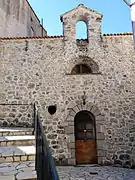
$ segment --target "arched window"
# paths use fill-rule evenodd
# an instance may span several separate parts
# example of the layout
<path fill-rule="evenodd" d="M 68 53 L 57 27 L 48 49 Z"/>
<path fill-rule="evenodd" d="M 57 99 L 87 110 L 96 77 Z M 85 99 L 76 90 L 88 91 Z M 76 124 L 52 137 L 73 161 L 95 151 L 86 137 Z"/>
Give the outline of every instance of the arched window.
<path fill-rule="evenodd" d="M 91 69 L 88 65 L 84 64 L 79 64 L 77 65 L 72 69 L 71 74 L 88 74 L 92 73 L 92 70 Z"/>
<path fill-rule="evenodd" d="M 87 24 L 83 21 L 78 21 L 76 25 L 76 39 L 87 39 L 88 35 L 87 34 Z"/>

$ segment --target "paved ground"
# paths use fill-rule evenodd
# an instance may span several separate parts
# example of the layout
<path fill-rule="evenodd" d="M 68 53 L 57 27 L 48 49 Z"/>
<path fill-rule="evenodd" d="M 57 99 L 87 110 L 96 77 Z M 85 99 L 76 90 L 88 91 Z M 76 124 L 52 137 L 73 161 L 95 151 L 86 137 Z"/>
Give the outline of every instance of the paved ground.
<path fill-rule="evenodd" d="M 135 170 L 122 168 L 115 167 L 111 167 L 93 166 L 81 166 L 79 167 L 58 167 L 59 176 L 61 177 L 61 180 L 135 180 Z"/>
<path fill-rule="evenodd" d="M 17 163 L 19 162 L 11 163 L 4 163 L 0 164 L 0 180 L 20 180 L 32 178 L 36 178 L 36 172 L 34 170 L 34 162 L 32 161 L 26 161 L 28 162 L 23 162 Z"/>
<path fill-rule="evenodd" d="M 63 167 L 57 167 L 58 173 L 60 177 L 60 180 L 135 180 L 135 170 L 122 168 L 114 167 L 110 167 L 104 166 L 106 167 L 99 166 L 95 165 L 97 166 L 92 165 L 94 166 L 83 166 L 75 167 L 71 166 Z M 36 173 L 34 170 L 34 162 L 30 161 L 29 162 L 11 163 L 4 163 L 0 164 L 0 180 L 28 180 L 29 178 L 32 179 L 36 178 Z"/>

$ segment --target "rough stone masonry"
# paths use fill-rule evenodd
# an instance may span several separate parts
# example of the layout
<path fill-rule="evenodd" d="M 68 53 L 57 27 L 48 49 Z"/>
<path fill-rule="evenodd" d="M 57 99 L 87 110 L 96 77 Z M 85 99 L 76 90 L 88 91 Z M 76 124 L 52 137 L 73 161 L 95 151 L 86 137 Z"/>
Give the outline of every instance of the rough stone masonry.
<path fill-rule="evenodd" d="M 63 36 L 36 38 L 0 38 L 0 104 L 30 104 L 36 102 L 40 110 L 41 117 L 42 117 L 49 142 L 56 161 L 60 164 L 68 164 L 72 165 L 76 164 L 75 153 L 75 143 L 74 120 L 76 114 L 81 111 L 90 111 L 93 115 L 95 119 L 96 129 L 97 159 L 99 164 L 118 164 L 127 167 L 135 167 L 135 62 L 135 58 L 133 46 L 132 34 L 128 33 L 120 34 L 110 34 L 102 35 L 101 30 L 102 15 L 82 5 L 77 6 L 77 7 L 61 16 L 61 20 L 63 24 Z M 0 124 L 4 126 L 16 125 L 25 126 L 30 126 L 31 116 L 27 110 L 31 108 L 21 107 L 17 109 L 14 107 L 4 107 L 0 107 Z M 83 20 L 87 25 L 88 36 L 87 40 L 76 40 L 76 23 Z M 75 66 L 80 64 L 84 64 L 91 69 L 91 73 L 72 73 Z M 56 112 L 53 114 L 48 112 L 50 106 L 56 107 Z M 85 91 L 85 103 L 83 103 L 83 97 Z M 5 119 L 5 114 L 11 118 Z"/>

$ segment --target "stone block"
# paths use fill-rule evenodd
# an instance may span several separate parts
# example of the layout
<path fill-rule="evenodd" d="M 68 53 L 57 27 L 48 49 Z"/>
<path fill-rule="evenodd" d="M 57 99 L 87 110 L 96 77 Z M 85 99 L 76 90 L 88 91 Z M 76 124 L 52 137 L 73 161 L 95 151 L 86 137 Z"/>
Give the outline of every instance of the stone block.
<path fill-rule="evenodd" d="M 27 161 L 27 158 L 29 157 L 25 156 L 21 156 L 21 161 Z"/>
<path fill-rule="evenodd" d="M 100 121 L 101 122 L 105 120 L 105 117 L 103 115 L 99 115 L 95 117 L 96 121 Z"/>
<path fill-rule="evenodd" d="M 15 144 L 15 141 L 7 141 L 7 146 L 11 146 L 11 145 Z"/>
<path fill-rule="evenodd" d="M 96 131 L 97 133 L 101 133 L 104 132 L 103 127 L 101 124 L 97 124 L 96 127 Z"/>
<path fill-rule="evenodd" d="M 75 135 L 73 134 L 71 134 L 69 135 L 70 143 L 74 143 L 75 141 Z"/>
<path fill-rule="evenodd" d="M 80 111 L 79 107 L 77 106 L 76 105 L 73 109 L 76 114 Z"/>
<path fill-rule="evenodd" d="M 8 156 L 10 157 L 5 157 L 5 162 L 13 162 L 13 157 L 12 157 Z"/>
<path fill-rule="evenodd" d="M 0 157 L 0 163 L 4 163 L 5 162 L 5 158 L 4 157 Z"/>
<path fill-rule="evenodd" d="M 118 160 L 114 160 L 114 164 L 117 165 L 122 166 L 122 161 Z"/>
<path fill-rule="evenodd" d="M 83 105 L 82 103 L 82 109 L 80 110 L 87 110 L 86 105 Z"/>
<path fill-rule="evenodd" d="M 75 158 L 75 149 L 71 149 L 70 148 L 71 158 Z"/>
<path fill-rule="evenodd" d="M 68 159 L 68 165 L 76 165 L 76 161 L 75 158 L 70 158 L 72 159 Z"/>
<path fill-rule="evenodd" d="M 92 103 L 88 103 L 87 105 L 86 103 L 86 110 L 90 111 L 90 113 L 93 106 L 93 104 Z"/>
<path fill-rule="evenodd" d="M 34 161 L 35 160 L 35 156 L 33 155 L 29 155 L 28 158 L 29 161 Z"/>
<path fill-rule="evenodd" d="M 94 115 L 95 117 L 101 115 L 101 113 L 97 107 L 94 113 Z"/>
<path fill-rule="evenodd" d="M 20 173 L 17 173 L 17 174 L 15 178 L 15 179 L 20 180 L 36 180 L 37 179 L 36 174 L 36 172 L 34 171 L 31 170 L 33 169 L 21 169 L 23 170 L 18 172 Z"/>
<path fill-rule="evenodd" d="M 14 162 L 19 162 L 20 160 L 20 156 L 14 156 L 13 159 Z"/>
<path fill-rule="evenodd" d="M 68 143 L 68 148 L 71 149 L 75 149 L 75 143 Z"/>
<path fill-rule="evenodd" d="M 97 159 L 98 159 L 98 163 L 99 165 L 103 165 L 104 163 L 104 157 L 99 156 Z"/>
<path fill-rule="evenodd" d="M 6 143 L 8 142 L 4 141 L 0 143 L 1 146 L 6 146 L 8 144 Z"/>
<path fill-rule="evenodd" d="M 91 113 L 94 114 L 95 117 L 95 112 L 98 110 L 96 106 L 94 104 L 91 109 Z"/>
<path fill-rule="evenodd" d="M 65 134 L 74 134 L 74 126 L 68 126 L 66 127 L 65 128 Z"/>
<path fill-rule="evenodd" d="M 3 180 L 14 180 L 15 178 L 15 176 L 13 175 L 3 175 L 5 176 L 1 175 L 0 174 L 0 179 Z"/>
<path fill-rule="evenodd" d="M 3 132 L 3 136 L 7 136 L 9 134 L 7 132 Z"/>
<path fill-rule="evenodd" d="M 104 140 L 97 140 L 97 149 L 104 149 L 106 147 L 105 144 Z"/>
<path fill-rule="evenodd" d="M 82 104 L 79 104 L 78 106 L 77 104 L 79 111 L 82 111 Z"/>
<path fill-rule="evenodd" d="M 70 116 L 75 117 L 76 113 L 76 111 L 75 113 L 72 109 L 70 112 Z"/>
<path fill-rule="evenodd" d="M 96 138 L 98 139 L 96 140 L 105 140 L 105 136 L 104 133 L 100 132 L 97 132 Z"/>
<path fill-rule="evenodd" d="M 105 166 L 109 166 L 113 164 L 113 162 L 109 160 L 105 160 L 104 163 Z"/>
<path fill-rule="evenodd" d="M 121 154 L 119 157 L 120 160 L 130 160 L 131 156 L 130 158 L 130 155 L 126 154 Z"/>
<path fill-rule="evenodd" d="M 65 120 L 68 122 L 74 122 L 74 117 L 69 115 L 67 119 Z"/>
<path fill-rule="evenodd" d="M 70 122 L 68 122 L 69 127 L 70 126 L 74 126 L 74 121 Z"/>
<path fill-rule="evenodd" d="M 97 152 L 97 156 L 100 157 L 106 157 L 107 153 L 107 151 L 105 150 L 99 150 L 98 148 Z"/>

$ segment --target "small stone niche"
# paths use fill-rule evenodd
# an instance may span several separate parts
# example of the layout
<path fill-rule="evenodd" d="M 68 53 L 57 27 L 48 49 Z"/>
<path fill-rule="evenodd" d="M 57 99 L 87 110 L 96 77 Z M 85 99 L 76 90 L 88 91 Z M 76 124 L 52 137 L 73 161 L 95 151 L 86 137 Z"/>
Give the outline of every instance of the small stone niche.
<path fill-rule="evenodd" d="M 56 105 L 52 105 L 48 107 L 48 111 L 51 115 L 55 114 L 57 109 Z"/>

